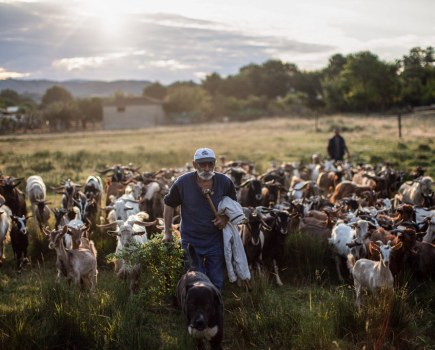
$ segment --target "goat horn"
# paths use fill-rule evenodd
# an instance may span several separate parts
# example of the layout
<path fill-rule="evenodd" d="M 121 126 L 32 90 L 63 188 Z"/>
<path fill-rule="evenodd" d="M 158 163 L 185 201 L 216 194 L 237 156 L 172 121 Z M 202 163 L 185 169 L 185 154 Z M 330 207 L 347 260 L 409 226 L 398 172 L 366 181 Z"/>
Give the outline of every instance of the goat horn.
<path fill-rule="evenodd" d="M 21 181 L 25 178 L 10 178 L 10 181 L 13 182 Z"/>
<path fill-rule="evenodd" d="M 121 182 L 123 185 L 127 185 L 130 184 L 130 183 L 135 181 L 135 179 L 133 178 L 128 179 L 127 181 Z"/>
<path fill-rule="evenodd" d="M 101 174 L 105 174 L 110 171 L 114 171 L 114 168 L 106 168 L 108 169 L 100 170 L 96 170 L 97 172 Z"/>
<path fill-rule="evenodd" d="M 145 227 L 149 227 L 157 224 L 157 220 L 156 220 L 152 222 L 150 222 L 134 221 L 133 224 L 135 224 L 139 226 Z"/>
<path fill-rule="evenodd" d="M 240 188 L 241 188 L 245 186 L 251 182 L 252 180 L 253 179 L 249 179 L 247 180 L 238 186 Z"/>
<path fill-rule="evenodd" d="M 49 227 L 47 226 L 42 229 L 45 235 L 48 236 L 50 235 Z"/>
<path fill-rule="evenodd" d="M 98 224 L 95 226 L 102 228 L 106 228 L 113 227 L 118 225 L 118 221 L 119 221 L 123 222 L 120 220 L 118 220 L 111 223 L 105 224 L 100 225 L 102 224 Z"/>
<path fill-rule="evenodd" d="M 126 199 L 125 202 L 138 203 L 141 201 L 129 199 Z"/>
<path fill-rule="evenodd" d="M 111 236 L 116 237 L 116 236 L 120 236 L 120 234 L 116 231 L 110 231 L 112 230 L 106 232 Z"/>

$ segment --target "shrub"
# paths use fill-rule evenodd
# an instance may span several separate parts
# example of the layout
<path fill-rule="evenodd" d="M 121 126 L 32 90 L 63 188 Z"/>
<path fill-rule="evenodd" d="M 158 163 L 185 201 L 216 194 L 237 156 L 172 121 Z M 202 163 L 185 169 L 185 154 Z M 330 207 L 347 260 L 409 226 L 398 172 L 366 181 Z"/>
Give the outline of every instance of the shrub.
<path fill-rule="evenodd" d="M 133 266 L 139 263 L 146 272 L 142 285 L 141 293 L 146 301 L 152 304 L 160 304 L 173 296 L 177 283 L 183 272 L 183 251 L 179 243 L 167 244 L 162 244 L 162 235 L 160 234 L 151 239 L 147 244 L 141 245 L 135 242 L 128 245 L 117 253 L 108 255 L 108 260 L 112 261 L 115 259 L 122 259 L 128 264 Z"/>
<path fill-rule="evenodd" d="M 417 149 L 420 151 L 431 151 L 431 149 L 430 145 L 426 144 L 420 144 Z"/>
<path fill-rule="evenodd" d="M 33 172 L 38 173 L 44 172 L 48 172 L 55 169 L 51 161 L 44 161 L 34 164 L 31 165 L 30 168 Z"/>

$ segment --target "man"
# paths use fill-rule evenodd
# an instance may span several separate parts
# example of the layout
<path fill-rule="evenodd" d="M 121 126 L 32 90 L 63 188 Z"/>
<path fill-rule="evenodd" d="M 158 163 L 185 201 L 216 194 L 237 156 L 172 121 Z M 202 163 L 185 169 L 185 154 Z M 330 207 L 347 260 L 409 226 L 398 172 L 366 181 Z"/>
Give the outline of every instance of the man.
<path fill-rule="evenodd" d="M 177 179 L 164 199 L 164 215 L 165 229 L 163 241 L 167 242 L 172 240 L 172 221 L 176 207 L 180 206 L 181 222 L 180 228 L 182 247 L 186 252 L 188 243 L 193 246 L 199 259 L 198 266 L 199 271 L 205 273 L 220 291 L 223 285 L 226 267 L 223 246 L 223 235 L 222 230 L 228 222 L 228 217 L 224 215 L 215 215 L 204 193 L 207 190 L 216 209 L 225 195 L 236 201 L 236 189 L 230 178 L 223 174 L 215 172 L 216 158 L 215 153 L 209 148 L 198 148 L 195 153 L 192 164 L 195 170 L 182 175 Z"/>
<path fill-rule="evenodd" d="M 350 154 L 345 141 L 343 137 L 340 135 L 340 131 L 339 128 L 335 128 L 334 133 L 335 135 L 331 138 L 329 140 L 327 148 L 327 151 L 330 159 L 332 159 L 336 161 L 343 161 L 344 159 L 344 155 L 346 152 L 349 158 Z"/>

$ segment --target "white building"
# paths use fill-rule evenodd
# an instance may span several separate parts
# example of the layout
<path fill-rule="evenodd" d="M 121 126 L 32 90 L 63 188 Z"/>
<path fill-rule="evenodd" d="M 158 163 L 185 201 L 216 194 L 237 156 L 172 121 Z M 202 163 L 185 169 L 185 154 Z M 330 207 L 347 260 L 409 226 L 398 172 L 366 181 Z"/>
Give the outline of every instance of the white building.
<path fill-rule="evenodd" d="M 165 114 L 163 110 L 163 102 L 149 97 L 122 97 L 118 98 L 108 99 L 103 101 L 103 128 L 107 130 L 132 129 L 152 127 L 159 125 L 165 124 L 166 120 Z"/>

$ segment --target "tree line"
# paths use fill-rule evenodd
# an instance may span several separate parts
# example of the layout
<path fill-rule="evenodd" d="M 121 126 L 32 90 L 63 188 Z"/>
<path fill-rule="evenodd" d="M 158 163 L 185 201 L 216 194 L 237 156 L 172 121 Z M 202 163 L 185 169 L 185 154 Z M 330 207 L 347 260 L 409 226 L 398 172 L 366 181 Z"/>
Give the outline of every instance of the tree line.
<path fill-rule="evenodd" d="M 174 122 L 200 122 L 208 120 L 220 120 L 225 117 L 231 120 L 243 120 L 272 115 L 311 115 L 315 113 L 369 113 L 380 112 L 384 113 L 410 110 L 414 107 L 435 104 L 435 80 L 434 49 L 430 47 L 425 48 L 415 47 L 400 59 L 390 62 L 380 60 L 378 56 L 368 51 L 359 52 L 346 55 L 338 54 L 331 56 L 326 67 L 322 69 L 311 71 L 300 70 L 295 64 L 272 59 L 260 64 L 251 64 L 241 67 L 238 73 L 224 77 L 215 72 L 208 75 L 199 83 L 191 81 L 178 81 L 169 85 L 163 85 L 157 81 L 144 87 L 143 95 L 162 101 L 164 109 L 169 119 Z M 63 87 L 55 86 L 46 91 L 39 105 L 11 90 L 0 91 L 0 108 L 12 105 L 19 105 L 30 124 L 47 124 L 51 130 L 67 129 L 74 124 L 86 128 L 88 124 L 102 120 L 102 100 L 98 98 L 76 99 Z"/>

